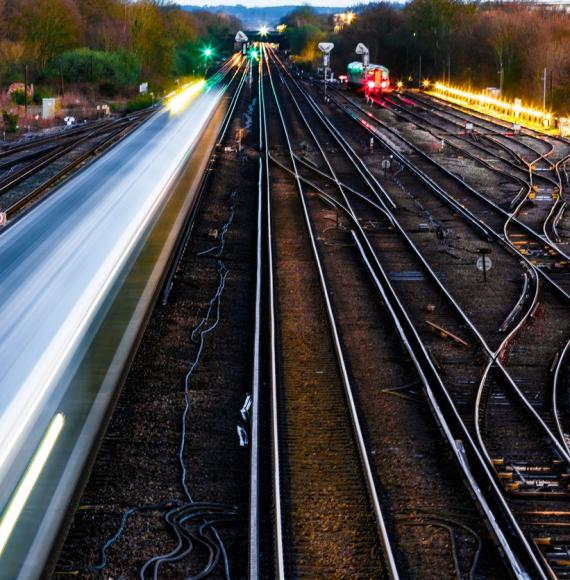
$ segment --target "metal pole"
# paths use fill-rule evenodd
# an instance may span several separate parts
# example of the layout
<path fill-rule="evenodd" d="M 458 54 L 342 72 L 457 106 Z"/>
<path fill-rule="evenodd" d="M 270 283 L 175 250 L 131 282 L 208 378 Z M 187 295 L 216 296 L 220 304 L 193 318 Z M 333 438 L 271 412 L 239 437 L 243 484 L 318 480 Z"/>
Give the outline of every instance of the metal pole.
<path fill-rule="evenodd" d="M 552 110 L 553 106 L 553 70 L 550 71 L 549 80 L 549 109 Z"/>
<path fill-rule="evenodd" d="M 546 67 L 544 67 L 544 70 L 542 76 L 542 82 L 543 80 L 542 87 L 542 110 L 546 112 Z"/>
<path fill-rule="evenodd" d="M 60 74 L 61 92 L 61 96 L 64 97 L 64 86 L 63 69 L 63 65 L 61 61 L 60 64 Z"/>
<path fill-rule="evenodd" d="M 327 58 L 328 54 L 324 54 L 323 59 L 324 80 L 324 99 L 326 105 L 327 95 Z"/>
<path fill-rule="evenodd" d="M 27 99 L 28 91 L 28 66 L 26 63 L 24 66 L 24 98 L 25 114 L 25 118 L 27 118 L 28 114 L 28 97 Z"/>
<path fill-rule="evenodd" d="M 418 83 L 418 87 L 422 88 L 421 87 L 422 69 L 422 55 L 420 55 L 419 58 L 419 68 Z"/>
<path fill-rule="evenodd" d="M 501 59 L 500 68 L 500 92 L 501 98 L 503 97 L 504 79 L 504 69 L 503 62 Z"/>

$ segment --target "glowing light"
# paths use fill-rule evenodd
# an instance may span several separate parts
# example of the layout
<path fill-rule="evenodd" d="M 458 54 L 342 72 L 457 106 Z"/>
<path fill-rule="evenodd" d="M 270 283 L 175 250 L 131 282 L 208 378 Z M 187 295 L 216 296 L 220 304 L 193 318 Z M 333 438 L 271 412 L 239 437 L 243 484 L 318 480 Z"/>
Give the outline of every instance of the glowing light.
<path fill-rule="evenodd" d="M 381 84 L 381 88 L 385 89 L 386 88 L 388 87 L 388 81 L 382 81 Z"/>
<path fill-rule="evenodd" d="M 263 37 L 265 37 L 267 36 L 269 32 L 269 28 L 266 26 L 261 26 L 259 30 L 259 35 Z"/>
<path fill-rule="evenodd" d="M 524 106 L 518 98 L 511 102 L 496 98 L 484 93 L 475 93 L 457 88 L 448 86 L 441 83 L 435 83 L 434 90 L 437 94 L 449 99 L 464 102 L 468 104 L 486 109 L 490 109 L 498 113 L 518 121 L 520 117 L 524 117 L 529 121 L 547 127 L 551 126 L 553 117 L 551 113 L 532 107 Z"/>
<path fill-rule="evenodd" d="M 398 81 L 396 84 L 396 85 L 399 90 L 403 88 L 404 84 L 402 81 Z"/>
<path fill-rule="evenodd" d="M 212 55 L 212 49 L 210 48 L 205 48 L 203 52 L 204 56 L 207 58 L 211 57 Z"/>
<path fill-rule="evenodd" d="M 428 88 L 431 84 L 431 81 L 427 79 L 426 78 L 423 82 L 422 80 L 422 85 L 424 88 Z"/>
<path fill-rule="evenodd" d="M 31 460 L 25 472 L 0 519 L 0 555 L 2 554 L 5 547 L 27 501 L 52 451 L 64 425 L 64 415 L 60 412 L 52 420 L 49 425 L 47 430 Z"/>
<path fill-rule="evenodd" d="M 375 82 L 373 81 L 368 81 L 367 85 L 369 90 L 371 90 L 375 88 Z"/>
<path fill-rule="evenodd" d="M 207 82 L 203 79 L 193 84 L 182 87 L 181 91 L 169 98 L 166 102 L 166 106 L 172 113 L 177 113 L 186 107 L 194 96 L 203 88 L 206 83 Z"/>
<path fill-rule="evenodd" d="M 287 25 L 285 24 L 279 24 L 276 28 L 276 29 L 279 34 L 283 34 L 283 33 L 287 27 Z"/>

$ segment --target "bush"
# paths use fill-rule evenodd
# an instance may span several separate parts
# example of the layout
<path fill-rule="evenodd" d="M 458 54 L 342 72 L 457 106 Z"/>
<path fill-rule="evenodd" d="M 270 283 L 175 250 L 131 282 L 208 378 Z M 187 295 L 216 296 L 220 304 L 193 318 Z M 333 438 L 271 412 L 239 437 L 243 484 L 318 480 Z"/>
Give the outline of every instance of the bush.
<path fill-rule="evenodd" d="M 53 96 L 53 92 L 51 90 L 44 88 L 37 88 L 34 92 L 33 98 L 33 102 L 41 105 L 44 98 L 49 98 Z"/>
<path fill-rule="evenodd" d="M 25 94 L 23 90 L 16 90 L 11 94 L 11 98 L 14 103 L 18 105 L 25 105 Z"/>
<path fill-rule="evenodd" d="M 131 113 L 149 107 L 153 104 L 154 99 L 149 93 L 144 95 L 139 95 L 133 99 L 128 102 L 126 108 L 127 113 Z"/>
<path fill-rule="evenodd" d="M 19 116 L 16 114 L 11 114 L 10 112 L 3 110 L 2 113 L 2 117 L 4 125 L 5 131 L 9 133 L 13 133 L 16 132 L 18 126 Z"/>
<path fill-rule="evenodd" d="M 86 82 L 113 83 L 116 87 L 132 86 L 140 80 L 141 66 L 135 55 L 127 51 L 120 51 L 108 52 L 92 50 L 85 48 L 64 52 L 60 57 L 57 66 L 52 72 L 53 76 L 57 76 L 61 67 L 64 78 L 67 82 L 79 83 Z"/>

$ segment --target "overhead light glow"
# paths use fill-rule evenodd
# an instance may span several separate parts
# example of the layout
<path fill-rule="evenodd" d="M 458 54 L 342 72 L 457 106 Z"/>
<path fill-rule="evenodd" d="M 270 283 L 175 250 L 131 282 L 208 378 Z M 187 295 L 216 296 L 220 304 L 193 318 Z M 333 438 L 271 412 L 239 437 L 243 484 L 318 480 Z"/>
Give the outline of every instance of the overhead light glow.
<path fill-rule="evenodd" d="M 51 421 L 45 434 L 31 460 L 25 472 L 0 519 L 0 555 L 2 555 L 4 549 L 27 501 L 52 451 L 64 425 L 64 417 L 63 413 L 58 413 Z"/>
<path fill-rule="evenodd" d="M 213 51 L 211 48 L 208 47 L 203 50 L 203 53 L 206 58 L 212 57 Z"/>
<path fill-rule="evenodd" d="M 261 26 L 259 30 L 259 32 L 260 36 L 264 37 L 268 35 L 269 31 L 269 28 L 266 26 Z"/>
<path fill-rule="evenodd" d="M 428 88 L 431 84 L 431 81 L 427 80 L 429 79 L 424 79 L 426 80 L 422 81 L 422 85 L 424 88 Z"/>
<path fill-rule="evenodd" d="M 197 94 L 204 86 L 206 82 L 203 78 L 202 80 L 184 87 L 183 87 L 181 91 L 175 94 L 166 101 L 166 107 L 173 113 L 177 113 L 184 109 L 189 103 L 193 96 Z"/>

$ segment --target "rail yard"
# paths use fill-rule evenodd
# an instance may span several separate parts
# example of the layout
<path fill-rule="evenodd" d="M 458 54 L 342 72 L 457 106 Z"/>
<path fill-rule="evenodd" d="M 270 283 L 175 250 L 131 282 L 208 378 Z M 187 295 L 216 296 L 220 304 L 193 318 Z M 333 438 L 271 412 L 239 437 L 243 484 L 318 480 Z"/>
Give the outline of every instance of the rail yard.
<path fill-rule="evenodd" d="M 471 578 L 570 578 L 570 226 L 566 195 L 570 188 L 570 139 L 513 124 L 423 91 L 389 87 L 388 69 L 376 64 L 369 80 L 365 66 L 336 84 L 304 73 L 274 43 L 261 42 L 252 52 L 232 55 L 210 79 L 190 84 L 154 108 L 0 146 L 0 209 L 8 225 L 0 228 L 1 298 L 18 315 L 0 331 L 1 360 L 9 361 L 0 375 L 0 578 Z M 28 366 L 21 352 L 34 354 L 37 364 Z M 24 274 L 31 265 L 39 277 Z"/>

